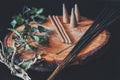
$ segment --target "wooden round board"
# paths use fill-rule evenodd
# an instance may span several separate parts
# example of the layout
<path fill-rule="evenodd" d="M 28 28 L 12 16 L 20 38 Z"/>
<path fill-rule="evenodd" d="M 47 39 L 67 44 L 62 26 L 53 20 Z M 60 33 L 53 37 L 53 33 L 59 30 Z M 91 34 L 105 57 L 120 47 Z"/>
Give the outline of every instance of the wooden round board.
<path fill-rule="evenodd" d="M 59 64 L 66 56 L 70 52 L 77 42 L 82 36 L 91 25 L 93 22 L 94 21 L 83 17 L 82 16 L 82 21 L 79 22 L 77 27 L 73 28 L 70 27 L 69 24 L 66 24 L 62 23 L 63 25 L 72 42 L 71 44 L 66 44 L 62 42 L 61 41 L 58 35 L 58 34 L 55 29 L 50 20 L 51 19 L 47 19 L 47 21 L 43 24 L 41 25 L 43 26 L 53 31 L 52 32 L 52 33 L 49 38 L 49 46 L 43 46 L 43 48 L 39 48 L 38 52 L 37 50 L 38 55 L 42 55 L 40 54 L 45 53 L 45 55 L 41 57 L 44 58 L 47 63 L 50 64 L 54 62 L 57 64 Z M 90 55 L 94 54 L 94 53 L 108 41 L 109 35 L 107 31 L 105 30 L 103 31 L 94 39 L 80 52 L 79 53 L 77 56 L 76 62 L 79 58 L 79 60 L 83 60 Z M 12 35 L 15 33 L 11 33 L 5 40 L 5 45 L 7 45 L 11 47 L 12 47 L 13 40 L 12 39 Z M 31 57 L 34 55 L 27 54 L 23 56 L 26 58 Z M 34 26 L 39 25 L 35 23 L 31 23 L 31 26 Z M 24 29 L 24 26 L 21 26 L 16 29 Z M 61 21 L 61 23 L 62 21 L 63 23 L 62 18 L 60 15 L 59 17 Z"/>

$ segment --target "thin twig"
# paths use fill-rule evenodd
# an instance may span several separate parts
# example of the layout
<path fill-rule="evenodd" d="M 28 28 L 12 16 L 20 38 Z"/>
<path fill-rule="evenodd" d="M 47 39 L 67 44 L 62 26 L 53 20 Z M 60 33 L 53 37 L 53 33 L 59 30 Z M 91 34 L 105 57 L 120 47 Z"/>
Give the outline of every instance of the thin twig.
<path fill-rule="evenodd" d="M 76 44 L 71 44 L 71 45 L 61 50 L 56 53 L 58 55 L 64 51 L 75 45 Z"/>

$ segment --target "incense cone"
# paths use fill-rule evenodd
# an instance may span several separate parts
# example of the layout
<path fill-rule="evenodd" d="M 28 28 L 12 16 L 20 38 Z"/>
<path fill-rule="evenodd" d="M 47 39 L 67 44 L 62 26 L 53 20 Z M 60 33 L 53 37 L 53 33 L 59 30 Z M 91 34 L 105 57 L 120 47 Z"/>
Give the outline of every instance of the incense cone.
<path fill-rule="evenodd" d="M 77 22 L 78 24 L 80 20 L 80 14 L 79 9 L 77 4 L 75 4 L 75 15 Z"/>
<path fill-rule="evenodd" d="M 70 23 L 70 27 L 74 27 L 73 28 L 77 26 L 77 23 L 75 15 L 73 8 L 72 7 L 71 16 Z"/>
<path fill-rule="evenodd" d="M 63 23 L 69 23 L 69 18 L 68 13 L 66 9 L 65 4 L 63 4 Z"/>

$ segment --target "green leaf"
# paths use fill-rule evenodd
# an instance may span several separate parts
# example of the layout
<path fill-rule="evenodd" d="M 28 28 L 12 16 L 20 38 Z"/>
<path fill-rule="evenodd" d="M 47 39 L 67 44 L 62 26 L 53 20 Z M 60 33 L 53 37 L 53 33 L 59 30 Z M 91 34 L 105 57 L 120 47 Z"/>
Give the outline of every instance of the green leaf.
<path fill-rule="evenodd" d="M 38 21 L 34 20 L 40 24 L 44 23 L 46 20 L 40 19 L 36 20 Z"/>
<path fill-rule="evenodd" d="M 43 12 L 43 8 L 38 8 L 40 9 L 34 8 L 32 8 L 32 12 L 36 15 L 38 15 L 42 13 Z"/>
<path fill-rule="evenodd" d="M 40 55 L 36 58 L 40 60 L 41 59 L 43 58 L 41 57 Z"/>
<path fill-rule="evenodd" d="M 32 11 L 34 13 L 36 13 L 37 12 L 37 8 L 34 8 L 33 6 Z"/>
<path fill-rule="evenodd" d="M 42 15 L 35 15 L 34 18 L 35 21 L 41 24 L 42 22 L 43 24 L 46 20 L 46 17 Z"/>
<path fill-rule="evenodd" d="M 30 17 L 34 22 L 35 15 L 31 15 Z"/>
<path fill-rule="evenodd" d="M 39 32 L 44 32 L 51 33 L 51 30 L 45 28 L 41 26 L 38 26 Z"/>
<path fill-rule="evenodd" d="M 28 68 L 28 67 L 30 63 L 31 62 L 23 62 L 23 64 L 21 65 L 24 69 Z"/>
<path fill-rule="evenodd" d="M 43 20 L 46 20 L 46 17 L 43 15 L 42 15 L 37 16 Z"/>
<path fill-rule="evenodd" d="M 14 34 L 12 37 L 12 39 L 15 39 L 19 36 L 15 34 Z"/>
<path fill-rule="evenodd" d="M 39 42 L 40 44 L 44 43 L 48 43 L 48 36 L 39 36 Z"/>
<path fill-rule="evenodd" d="M 40 26 L 38 26 L 39 32 L 44 32 L 44 27 Z"/>
<path fill-rule="evenodd" d="M 17 23 L 19 25 L 23 24 L 25 20 L 24 19 L 21 14 L 18 15 L 13 17 L 13 18 Z"/>
<path fill-rule="evenodd" d="M 51 33 L 52 31 L 48 29 L 44 29 L 44 32 Z"/>
<path fill-rule="evenodd" d="M 7 56 L 11 53 L 13 52 L 12 48 L 7 46 L 5 49 L 5 55 Z"/>
<path fill-rule="evenodd" d="M 42 13 L 43 12 L 43 8 L 41 8 L 37 10 L 36 14 L 38 15 Z"/>
<path fill-rule="evenodd" d="M 29 31 L 31 28 L 32 27 L 28 24 L 23 24 L 25 25 L 25 29 L 23 29 L 27 32 L 29 32 Z"/>
<path fill-rule="evenodd" d="M 48 36 L 35 36 L 37 35 L 31 37 L 39 44 L 46 43 L 48 43 Z"/>
<path fill-rule="evenodd" d="M 28 45 L 26 45 L 25 48 L 25 50 L 31 50 L 31 47 Z"/>
<path fill-rule="evenodd" d="M 10 24 L 11 24 L 14 29 L 17 23 L 15 19 L 13 20 L 12 20 Z"/>
<path fill-rule="evenodd" d="M 32 37 L 38 44 L 40 41 L 40 40 L 39 36 L 32 36 Z"/>
<path fill-rule="evenodd" d="M 38 27 L 32 27 L 31 30 L 33 32 L 39 32 Z"/>

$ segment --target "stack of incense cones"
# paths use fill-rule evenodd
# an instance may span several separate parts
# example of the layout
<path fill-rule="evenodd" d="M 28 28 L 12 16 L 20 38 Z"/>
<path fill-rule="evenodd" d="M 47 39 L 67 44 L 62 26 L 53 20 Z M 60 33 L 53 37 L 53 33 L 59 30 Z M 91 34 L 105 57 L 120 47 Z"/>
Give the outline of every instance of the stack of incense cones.
<path fill-rule="evenodd" d="M 69 16 L 65 6 L 65 4 L 63 4 L 63 23 L 69 23 L 70 21 L 70 27 L 75 28 L 73 27 L 77 27 L 77 25 L 80 21 L 81 17 L 80 19 L 80 13 L 77 5 L 76 3 L 73 9 L 72 7 L 70 20 L 69 22 Z"/>

